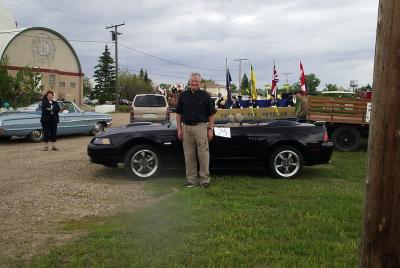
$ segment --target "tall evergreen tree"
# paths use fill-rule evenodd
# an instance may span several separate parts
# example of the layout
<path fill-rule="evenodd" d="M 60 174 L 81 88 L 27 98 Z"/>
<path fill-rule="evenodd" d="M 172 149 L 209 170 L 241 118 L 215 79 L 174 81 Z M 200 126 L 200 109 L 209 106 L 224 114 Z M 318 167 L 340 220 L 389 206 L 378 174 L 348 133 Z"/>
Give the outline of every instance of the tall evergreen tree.
<path fill-rule="evenodd" d="M 248 78 L 246 74 L 244 74 L 241 82 L 241 86 L 242 94 L 246 95 L 250 95 L 250 84 Z"/>
<path fill-rule="evenodd" d="M 143 80 L 144 80 L 144 71 L 141 67 L 139 74 L 139 78 Z"/>
<path fill-rule="evenodd" d="M 143 79 L 145 82 L 149 82 L 149 80 L 147 70 L 145 70 Z"/>
<path fill-rule="evenodd" d="M 99 99 L 99 103 L 103 103 L 107 100 L 114 100 L 116 92 L 115 91 L 115 84 L 116 74 L 115 70 L 114 61 L 110 53 L 108 46 L 106 45 L 103 53 L 99 58 L 99 64 L 95 68 L 94 76 L 96 84 L 92 93 L 92 97 L 95 99 Z"/>

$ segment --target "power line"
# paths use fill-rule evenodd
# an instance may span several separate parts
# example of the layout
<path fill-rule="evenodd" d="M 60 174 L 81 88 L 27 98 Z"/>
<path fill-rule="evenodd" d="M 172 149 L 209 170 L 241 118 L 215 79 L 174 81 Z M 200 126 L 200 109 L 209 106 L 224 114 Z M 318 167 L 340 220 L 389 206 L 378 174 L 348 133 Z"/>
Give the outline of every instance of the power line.
<path fill-rule="evenodd" d="M 156 56 L 145 52 L 138 49 L 134 48 L 121 44 L 120 45 L 128 49 L 139 53 L 145 55 L 168 63 L 177 65 L 194 69 L 198 69 L 212 71 L 225 72 L 225 70 L 215 69 L 213 69 L 201 67 L 189 65 L 177 62 L 167 59 Z"/>
<path fill-rule="evenodd" d="M 148 72 L 149 75 L 152 75 L 164 77 L 176 78 L 183 79 L 187 80 L 189 78 L 187 77 L 177 76 L 165 74 L 154 73 L 152 72 Z M 131 71 L 137 73 L 141 72 L 140 71 L 139 69 L 134 68 L 127 65 L 122 64 L 122 66 L 126 66 L 125 67 L 124 69 L 120 69 L 120 71 Z M 213 80 L 217 82 L 222 82 L 226 80 Z"/>

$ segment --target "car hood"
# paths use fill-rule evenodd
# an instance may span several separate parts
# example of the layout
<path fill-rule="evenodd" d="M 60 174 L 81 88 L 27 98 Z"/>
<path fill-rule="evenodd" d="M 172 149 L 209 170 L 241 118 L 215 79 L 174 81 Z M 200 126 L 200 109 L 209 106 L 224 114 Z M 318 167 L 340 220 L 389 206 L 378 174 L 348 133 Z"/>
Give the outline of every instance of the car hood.
<path fill-rule="evenodd" d="M 129 125 L 121 127 L 115 128 L 110 128 L 105 131 L 107 132 L 102 132 L 97 135 L 98 137 L 102 137 L 116 134 L 129 133 L 133 133 L 138 131 L 142 134 L 145 132 L 158 131 L 160 130 L 175 129 L 175 127 L 171 125 L 163 123 L 151 123 L 153 124 L 143 125 L 138 125 L 134 126 L 134 125 L 129 126 Z"/>

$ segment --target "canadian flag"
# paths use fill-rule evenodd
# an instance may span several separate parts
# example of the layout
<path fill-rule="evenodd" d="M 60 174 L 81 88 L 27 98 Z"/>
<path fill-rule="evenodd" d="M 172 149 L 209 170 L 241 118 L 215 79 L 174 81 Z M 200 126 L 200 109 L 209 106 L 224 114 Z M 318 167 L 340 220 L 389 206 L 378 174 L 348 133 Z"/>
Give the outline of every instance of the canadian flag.
<path fill-rule="evenodd" d="M 301 60 L 300 63 L 300 74 L 301 72 L 300 81 L 301 90 L 305 92 L 306 92 L 305 80 L 306 82 L 303 66 Z"/>

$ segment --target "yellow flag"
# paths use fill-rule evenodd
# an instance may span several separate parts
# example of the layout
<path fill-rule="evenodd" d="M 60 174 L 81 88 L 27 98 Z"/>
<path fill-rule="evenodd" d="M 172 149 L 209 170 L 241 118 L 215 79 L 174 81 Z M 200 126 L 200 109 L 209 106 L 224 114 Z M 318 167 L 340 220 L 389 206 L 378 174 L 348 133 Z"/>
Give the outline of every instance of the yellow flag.
<path fill-rule="evenodd" d="M 252 64 L 251 67 L 251 72 L 250 76 L 251 84 L 251 96 L 253 100 L 256 100 L 257 98 L 256 81 L 255 73 Z"/>

